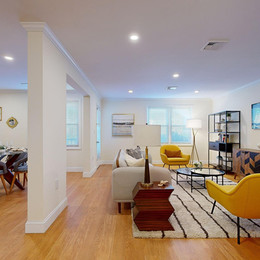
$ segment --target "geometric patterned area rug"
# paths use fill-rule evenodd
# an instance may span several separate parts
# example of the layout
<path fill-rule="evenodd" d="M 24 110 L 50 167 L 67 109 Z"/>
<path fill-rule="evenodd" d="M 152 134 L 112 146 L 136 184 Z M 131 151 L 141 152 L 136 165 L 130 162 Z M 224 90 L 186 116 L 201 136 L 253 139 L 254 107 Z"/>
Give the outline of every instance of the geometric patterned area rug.
<path fill-rule="evenodd" d="M 172 186 L 174 187 L 174 191 L 170 197 L 170 201 L 175 210 L 169 219 L 170 222 L 175 230 L 173 231 L 139 231 L 133 220 L 132 223 L 133 237 L 138 238 L 237 238 L 237 228 L 236 224 L 237 218 L 220 205 L 217 202 L 213 214 L 210 213 L 214 201 L 208 194 L 206 189 L 194 189 L 191 194 L 189 182 L 180 182 L 176 186 L 176 174 L 172 171 Z M 240 218 L 240 237 L 260 237 L 260 219 L 246 219 Z M 235 185 L 235 183 L 225 178 L 224 179 L 224 185 Z M 201 186 L 202 181 L 198 177 L 195 185 Z M 186 177 L 179 176 L 178 180 L 186 180 Z"/>

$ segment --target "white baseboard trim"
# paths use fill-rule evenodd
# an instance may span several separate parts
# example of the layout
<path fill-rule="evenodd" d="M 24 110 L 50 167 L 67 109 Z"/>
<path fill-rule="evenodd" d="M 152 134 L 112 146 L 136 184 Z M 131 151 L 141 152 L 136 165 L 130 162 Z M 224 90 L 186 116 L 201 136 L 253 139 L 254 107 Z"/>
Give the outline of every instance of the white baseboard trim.
<path fill-rule="evenodd" d="M 83 167 L 67 167 L 67 172 L 83 172 Z"/>
<path fill-rule="evenodd" d="M 92 177 L 94 173 L 95 173 L 98 168 L 98 166 L 97 166 L 94 168 L 89 172 L 83 172 L 83 176 L 84 178 L 88 178 Z"/>
<path fill-rule="evenodd" d="M 67 206 L 67 197 L 62 201 L 61 201 L 53 211 L 42 221 L 27 221 L 25 225 L 25 233 L 45 233 L 47 230 L 52 224 L 60 214 Z"/>
<path fill-rule="evenodd" d="M 99 163 L 99 165 L 109 164 L 113 164 L 113 160 L 101 160 L 97 163 Z"/>

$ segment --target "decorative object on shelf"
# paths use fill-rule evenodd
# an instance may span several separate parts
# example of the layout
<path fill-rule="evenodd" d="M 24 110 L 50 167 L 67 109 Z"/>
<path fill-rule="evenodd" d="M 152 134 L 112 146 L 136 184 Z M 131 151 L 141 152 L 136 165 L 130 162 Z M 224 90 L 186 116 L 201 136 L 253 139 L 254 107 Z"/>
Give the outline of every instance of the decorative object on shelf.
<path fill-rule="evenodd" d="M 260 101 L 259 103 L 253 104 L 251 105 L 251 109 L 252 125 L 252 129 L 260 129 Z"/>
<path fill-rule="evenodd" d="M 197 159 L 199 162 L 199 157 L 198 152 L 196 146 L 195 138 L 197 133 L 198 133 L 198 130 L 202 127 L 202 123 L 200 119 L 189 119 L 188 121 L 187 119 L 186 126 L 187 128 L 191 128 L 192 129 L 193 139 L 193 143 L 191 155 L 191 164 L 193 164 L 194 156 L 195 152 L 196 153 Z"/>
<path fill-rule="evenodd" d="M 2 121 L 2 107 L 0 107 L 0 121 Z"/>
<path fill-rule="evenodd" d="M 149 162 L 148 159 L 148 146 L 160 146 L 161 144 L 161 126 L 159 125 L 136 125 L 133 127 L 134 139 L 134 143 L 142 147 L 146 146 L 145 151 L 146 152 L 145 159 L 145 166 L 144 181 L 145 182 L 141 183 L 142 187 L 148 187 L 146 188 L 153 186 L 153 183 L 150 182 Z"/>
<path fill-rule="evenodd" d="M 15 128 L 18 124 L 18 121 L 13 117 L 11 117 L 6 121 L 7 125 L 11 128 Z"/>
<path fill-rule="evenodd" d="M 257 147 L 260 149 L 260 143 L 256 145 L 258 146 Z"/>
<path fill-rule="evenodd" d="M 223 111 L 215 113 L 208 115 L 208 165 L 212 165 L 217 168 L 224 170 L 225 172 L 232 171 L 233 165 L 232 155 L 234 147 L 236 149 L 240 148 L 241 139 L 240 126 L 240 111 Z M 217 163 L 212 162 L 210 156 L 211 158 L 211 151 L 217 151 L 218 153 L 217 159 Z M 221 128 L 221 134 L 219 131 L 219 125 Z"/>
<path fill-rule="evenodd" d="M 226 130 L 226 124 L 222 124 L 221 127 L 221 132 L 225 132 Z"/>
<path fill-rule="evenodd" d="M 134 114 L 113 114 L 112 117 L 112 135 L 115 136 L 132 136 L 132 127 L 134 124 Z"/>
<path fill-rule="evenodd" d="M 216 125 L 216 131 L 218 132 L 222 132 L 221 125 L 221 123 L 217 122 Z"/>

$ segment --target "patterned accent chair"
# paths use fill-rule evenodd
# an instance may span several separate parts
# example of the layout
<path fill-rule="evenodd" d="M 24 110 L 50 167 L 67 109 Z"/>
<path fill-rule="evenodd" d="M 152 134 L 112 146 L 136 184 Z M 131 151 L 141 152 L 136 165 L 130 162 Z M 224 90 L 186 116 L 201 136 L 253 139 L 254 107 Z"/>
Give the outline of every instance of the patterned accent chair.
<path fill-rule="evenodd" d="M 7 173 L 7 168 L 5 164 L 6 163 L 4 163 L 0 161 L 0 177 L 5 190 L 6 194 L 8 194 L 6 186 L 4 177 L 3 175 Z"/>
<path fill-rule="evenodd" d="M 18 177 L 19 180 L 19 174 L 24 174 L 23 181 L 23 187 L 25 187 L 25 183 L 27 180 L 28 165 L 27 164 L 28 156 L 27 152 L 26 152 L 21 155 L 20 160 L 18 157 L 18 160 L 14 162 L 13 167 L 13 172 L 14 174 L 12 182 L 10 188 L 10 192 L 11 194 L 14 184 L 14 183 L 17 177 Z"/>
<path fill-rule="evenodd" d="M 187 168 L 187 164 L 188 164 L 190 159 L 190 155 L 183 154 L 180 149 L 177 145 L 162 145 L 160 149 L 160 153 L 161 159 L 164 164 L 163 167 L 166 165 L 168 165 L 169 171 L 171 165 L 179 165 L 180 168 L 180 165 L 185 165 Z"/>
<path fill-rule="evenodd" d="M 260 188 L 260 173 L 256 174 L 250 175 L 244 178 L 236 185 L 229 185 L 221 186 L 210 180 L 206 180 L 206 185 L 209 196 L 215 200 L 212 209 L 211 214 L 213 214 L 214 209 L 216 201 L 229 211 L 233 215 L 237 216 L 237 243 L 240 244 L 240 228 L 239 219 L 240 217 L 244 218 L 253 219 L 260 219 Z"/>

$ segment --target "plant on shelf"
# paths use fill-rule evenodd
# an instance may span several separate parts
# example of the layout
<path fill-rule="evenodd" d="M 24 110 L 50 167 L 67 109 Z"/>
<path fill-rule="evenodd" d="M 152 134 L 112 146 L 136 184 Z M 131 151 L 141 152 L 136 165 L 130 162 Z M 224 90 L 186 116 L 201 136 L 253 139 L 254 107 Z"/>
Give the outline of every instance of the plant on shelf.
<path fill-rule="evenodd" d="M 229 112 L 227 112 L 227 121 L 231 121 L 231 113 Z"/>

